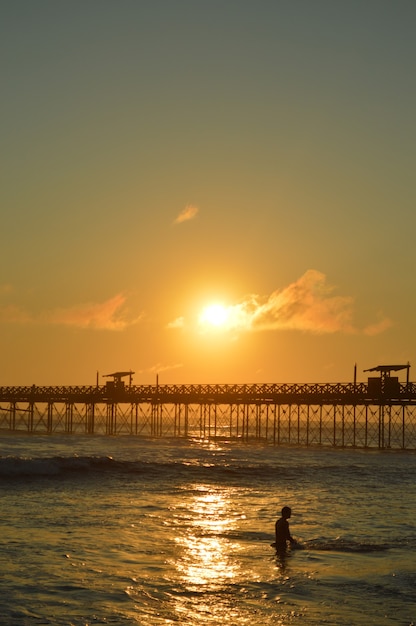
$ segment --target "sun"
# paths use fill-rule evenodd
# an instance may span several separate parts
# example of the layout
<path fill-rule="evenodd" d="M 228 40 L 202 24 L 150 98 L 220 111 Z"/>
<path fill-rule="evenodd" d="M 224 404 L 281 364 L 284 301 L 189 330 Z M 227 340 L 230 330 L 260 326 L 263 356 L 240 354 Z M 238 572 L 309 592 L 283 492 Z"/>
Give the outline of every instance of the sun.
<path fill-rule="evenodd" d="M 210 327 L 220 328 L 225 326 L 227 322 L 228 318 L 228 312 L 227 307 L 219 303 L 214 303 L 216 304 L 211 304 L 205 307 L 201 313 L 199 319 L 200 323 L 205 326 Z"/>

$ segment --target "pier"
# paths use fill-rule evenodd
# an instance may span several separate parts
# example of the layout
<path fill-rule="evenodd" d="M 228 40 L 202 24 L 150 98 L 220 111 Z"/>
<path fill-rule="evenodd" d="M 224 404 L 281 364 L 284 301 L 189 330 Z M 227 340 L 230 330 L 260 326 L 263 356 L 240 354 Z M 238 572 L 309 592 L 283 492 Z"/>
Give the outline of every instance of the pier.
<path fill-rule="evenodd" d="M 107 376 L 111 379 L 104 385 L 56 387 L 47 386 L 0 387 L 0 431 L 52 434 L 123 435 L 151 437 L 239 440 L 246 442 L 260 441 L 276 445 L 291 445 L 416 450 L 416 383 L 409 382 L 409 365 L 385 365 L 365 370 L 379 374 L 362 383 L 277 384 L 161 385 L 133 385 L 131 372 L 116 372 Z M 407 374 L 406 382 L 401 382 L 391 373 L 406 369 Z"/>

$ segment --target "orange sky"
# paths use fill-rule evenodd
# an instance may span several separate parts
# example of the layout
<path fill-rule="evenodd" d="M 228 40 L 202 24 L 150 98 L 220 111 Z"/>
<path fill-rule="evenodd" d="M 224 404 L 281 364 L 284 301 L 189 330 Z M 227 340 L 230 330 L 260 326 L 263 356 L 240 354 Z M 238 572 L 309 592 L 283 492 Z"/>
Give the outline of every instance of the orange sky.
<path fill-rule="evenodd" d="M 94 384 L 98 373 L 133 369 L 135 383 L 166 382 L 311 382 L 352 380 L 355 362 L 364 381 L 363 369 L 384 363 L 412 363 L 415 351 L 413 269 L 415 258 L 413 235 L 416 226 L 414 168 L 415 160 L 414 4 L 406 0 L 335 3 L 330 0 L 195 2 L 158 0 L 140 3 L 99 1 L 62 3 L 24 0 L 2 6 L 0 25 L 3 49 L 2 182 L 0 189 L 2 228 L 0 292 L 1 385 L 38 384 Z M 216 316 L 208 314 L 211 305 L 217 305 Z"/>

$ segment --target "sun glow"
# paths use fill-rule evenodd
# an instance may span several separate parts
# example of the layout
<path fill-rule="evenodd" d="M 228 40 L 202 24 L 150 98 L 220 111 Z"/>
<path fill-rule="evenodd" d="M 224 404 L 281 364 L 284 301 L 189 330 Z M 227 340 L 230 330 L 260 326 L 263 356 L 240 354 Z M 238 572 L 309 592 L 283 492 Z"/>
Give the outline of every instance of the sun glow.
<path fill-rule="evenodd" d="M 202 326 L 219 328 L 224 327 L 227 323 L 229 315 L 229 311 L 224 305 L 217 303 L 206 306 L 199 317 L 199 321 Z"/>

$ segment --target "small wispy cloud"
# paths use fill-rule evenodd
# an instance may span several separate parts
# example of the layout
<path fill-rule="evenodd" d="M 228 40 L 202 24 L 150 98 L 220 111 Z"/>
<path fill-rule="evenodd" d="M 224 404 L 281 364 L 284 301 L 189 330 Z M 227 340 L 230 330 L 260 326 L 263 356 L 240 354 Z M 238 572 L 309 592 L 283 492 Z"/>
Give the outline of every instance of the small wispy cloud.
<path fill-rule="evenodd" d="M 142 374 L 148 373 L 155 374 L 159 374 L 163 372 L 170 371 L 182 368 L 183 364 L 178 363 L 172 364 L 166 364 L 158 363 L 146 369 L 139 372 Z"/>
<path fill-rule="evenodd" d="M 380 314 L 380 319 L 376 322 L 365 327 L 363 333 L 369 336 L 374 336 L 380 334 L 384 332 L 393 326 L 392 320 Z"/>
<path fill-rule="evenodd" d="M 183 328 L 185 325 L 185 318 L 183 317 L 179 317 L 174 320 L 170 322 L 167 324 L 167 328 L 173 328 L 171 329 L 178 328 Z"/>
<path fill-rule="evenodd" d="M 31 316 L 23 309 L 16 305 L 11 304 L 7 305 L 0 306 L 0 323 L 27 323 L 31 321 Z"/>
<path fill-rule="evenodd" d="M 176 224 L 180 224 L 186 221 L 187 221 L 191 220 L 195 218 L 199 211 L 198 207 L 194 205 L 187 205 L 179 214 L 175 219 L 174 222 Z"/>

